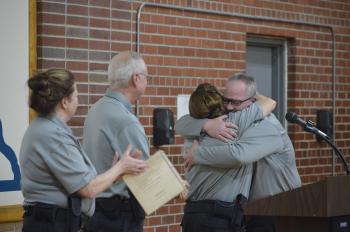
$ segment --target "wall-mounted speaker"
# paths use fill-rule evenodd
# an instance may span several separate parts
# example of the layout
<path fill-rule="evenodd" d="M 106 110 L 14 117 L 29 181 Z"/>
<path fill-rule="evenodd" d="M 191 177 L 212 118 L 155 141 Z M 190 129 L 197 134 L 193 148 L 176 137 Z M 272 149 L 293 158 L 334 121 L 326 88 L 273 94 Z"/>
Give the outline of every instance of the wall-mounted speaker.
<path fill-rule="evenodd" d="M 173 113 L 171 110 L 163 108 L 155 108 L 153 112 L 153 145 L 155 146 L 159 146 L 167 144 L 174 144 L 175 139 L 174 120 Z"/>
<path fill-rule="evenodd" d="M 316 127 L 320 130 L 325 133 L 331 138 L 333 138 L 333 115 L 331 112 L 324 110 L 317 110 L 317 118 Z M 318 135 L 317 138 L 316 136 L 318 142 L 322 140 Z"/>

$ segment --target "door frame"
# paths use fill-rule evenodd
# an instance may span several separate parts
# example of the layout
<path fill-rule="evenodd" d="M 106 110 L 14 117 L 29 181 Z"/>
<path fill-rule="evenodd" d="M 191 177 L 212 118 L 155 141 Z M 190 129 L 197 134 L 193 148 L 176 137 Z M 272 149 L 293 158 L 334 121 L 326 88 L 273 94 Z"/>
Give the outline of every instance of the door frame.
<path fill-rule="evenodd" d="M 284 116 L 287 111 L 287 91 L 288 77 L 287 73 L 288 69 L 287 67 L 288 61 L 288 57 L 287 40 L 284 38 L 280 38 L 262 37 L 254 35 L 248 35 L 247 38 L 246 46 L 252 46 L 272 48 L 272 90 L 278 90 L 275 97 L 279 107 L 276 113 L 281 120 L 281 124 L 287 129 L 287 124 Z"/>

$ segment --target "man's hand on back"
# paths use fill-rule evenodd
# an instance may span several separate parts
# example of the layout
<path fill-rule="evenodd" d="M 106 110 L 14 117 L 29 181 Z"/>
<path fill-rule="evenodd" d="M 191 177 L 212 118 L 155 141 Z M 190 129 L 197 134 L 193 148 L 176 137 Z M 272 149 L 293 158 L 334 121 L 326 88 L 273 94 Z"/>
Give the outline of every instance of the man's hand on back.
<path fill-rule="evenodd" d="M 214 119 L 210 119 L 204 124 L 203 128 L 206 133 L 212 137 L 219 139 L 225 142 L 228 142 L 228 140 L 231 140 L 237 137 L 236 133 L 231 129 L 238 129 L 238 127 L 234 124 L 230 122 L 226 122 L 225 120 L 227 117 L 227 115 L 223 115 Z"/>

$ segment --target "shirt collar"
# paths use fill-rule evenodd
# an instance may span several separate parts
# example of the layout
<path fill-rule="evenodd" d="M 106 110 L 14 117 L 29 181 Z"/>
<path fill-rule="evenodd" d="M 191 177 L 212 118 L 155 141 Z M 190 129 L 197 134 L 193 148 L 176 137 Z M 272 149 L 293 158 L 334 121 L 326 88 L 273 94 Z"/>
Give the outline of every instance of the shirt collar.
<path fill-rule="evenodd" d="M 129 112 L 133 113 L 132 108 L 132 106 L 127 100 L 123 94 L 117 91 L 113 91 L 112 89 L 108 88 L 106 92 L 105 96 L 115 99 L 124 105 Z"/>
<path fill-rule="evenodd" d="M 59 127 L 63 129 L 67 132 L 71 134 L 72 134 L 72 131 L 70 127 L 63 121 L 54 114 L 50 114 L 52 115 L 47 116 L 47 119 L 51 121 L 55 124 L 59 126 Z"/>

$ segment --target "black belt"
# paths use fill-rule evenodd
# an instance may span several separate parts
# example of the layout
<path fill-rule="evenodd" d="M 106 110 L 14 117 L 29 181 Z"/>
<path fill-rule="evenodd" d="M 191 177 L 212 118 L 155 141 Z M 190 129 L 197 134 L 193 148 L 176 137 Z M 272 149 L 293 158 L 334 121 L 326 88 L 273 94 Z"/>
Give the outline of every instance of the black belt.
<path fill-rule="evenodd" d="M 69 214 L 69 210 L 66 208 L 61 208 L 55 205 L 43 203 L 36 203 L 33 205 L 27 205 L 23 207 L 24 209 L 25 216 L 32 216 L 39 220 L 43 221 L 54 222 L 55 220 L 62 221 L 66 221 Z"/>
<path fill-rule="evenodd" d="M 244 231 L 244 209 L 247 199 L 241 194 L 239 194 L 236 199 L 234 203 L 215 200 L 188 201 L 185 206 L 185 213 L 191 214 L 192 213 L 202 213 L 224 218 L 228 219 L 233 227 L 238 231 Z"/>
<path fill-rule="evenodd" d="M 131 205 L 128 199 L 126 198 L 122 198 L 116 195 L 117 196 L 115 196 L 108 198 L 96 198 L 96 211 L 112 211 L 116 210 L 121 211 L 132 211 Z"/>
<path fill-rule="evenodd" d="M 188 214 L 195 213 L 200 213 L 211 214 L 216 216 L 223 217 L 228 219 L 232 219 L 234 212 L 234 203 L 220 201 L 212 200 L 201 200 L 199 201 L 188 201 L 185 206 L 185 213 L 190 213 Z"/>
<path fill-rule="evenodd" d="M 82 214 L 77 215 L 73 215 L 71 210 L 68 208 L 62 208 L 56 205 L 38 202 L 32 205 L 27 205 L 23 206 L 24 210 L 24 217 L 31 217 L 36 221 L 43 221 L 54 224 L 56 221 L 62 222 L 68 226 L 67 232 L 68 231 L 76 231 L 83 226 L 83 223 L 87 220 L 82 220 Z M 86 215 L 85 218 L 87 218 Z"/>

